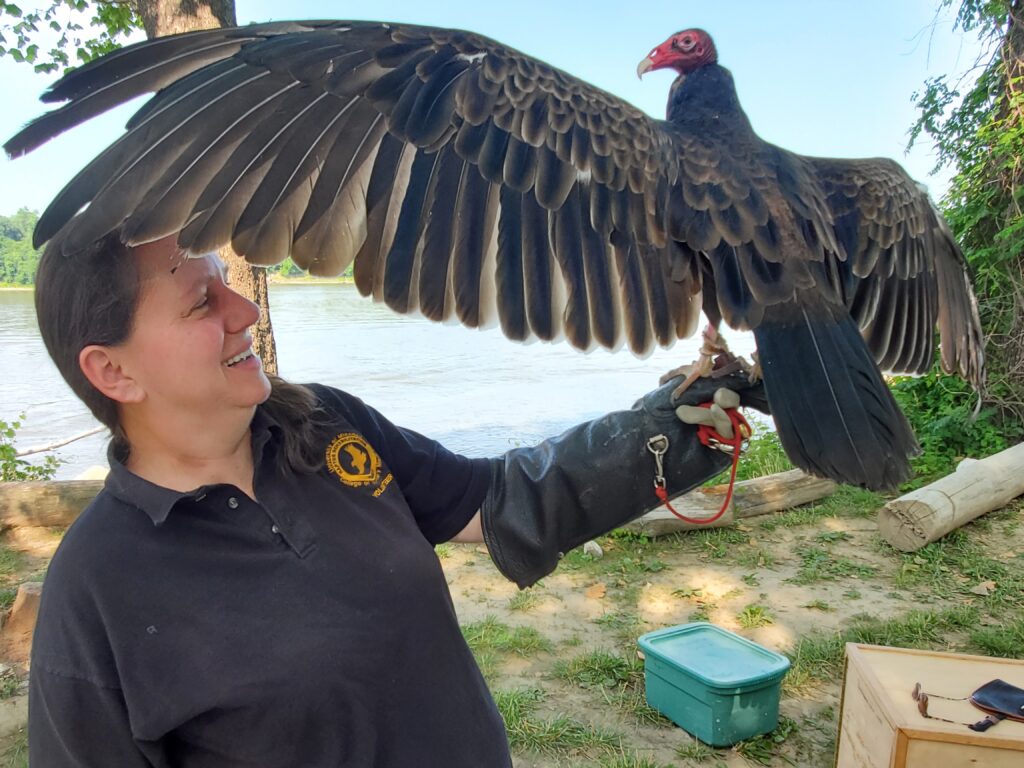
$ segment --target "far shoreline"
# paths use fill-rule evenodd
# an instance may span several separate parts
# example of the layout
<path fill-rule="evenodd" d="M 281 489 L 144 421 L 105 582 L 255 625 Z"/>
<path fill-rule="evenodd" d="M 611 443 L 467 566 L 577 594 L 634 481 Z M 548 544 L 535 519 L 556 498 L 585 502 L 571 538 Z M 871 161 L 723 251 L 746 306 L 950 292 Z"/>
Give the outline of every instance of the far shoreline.
<path fill-rule="evenodd" d="M 268 283 L 276 285 L 303 285 L 354 284 L 354 278 L 348 277 L 320 277 L 312 276 L 282 277 L 278 275 L 268 276 Z"/>
<path fill-rule="evenodd" d="M 268 277 L 268 283 L 274 285 L 330 285 L 334 284 L 345 285 L 353 285 L 355 281 L 350 277 L 313 277 L 309 276 L 289 277 L 275 276 Z M 0 285 L 0 291 L 20 292 L 29 291 L 34 291 L 34 285 Z"/>

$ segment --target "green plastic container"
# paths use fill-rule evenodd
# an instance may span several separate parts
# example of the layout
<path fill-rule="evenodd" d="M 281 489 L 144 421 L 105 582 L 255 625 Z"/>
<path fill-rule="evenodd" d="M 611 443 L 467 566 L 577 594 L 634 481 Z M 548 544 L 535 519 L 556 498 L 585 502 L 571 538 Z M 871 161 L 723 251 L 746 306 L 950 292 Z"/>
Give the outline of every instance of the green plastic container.
<path fill-rule="evenodd" d="M 713 746 L 726 746 L 774 730 L 777 726 L 781 682 L 790 665 L 788 659 L 740 636 L 708 623 L 698 622 L 663 629 L 642 635 L 638 642 L 645 655 L 646 698 L 649 705 L 704 742 Z"/>

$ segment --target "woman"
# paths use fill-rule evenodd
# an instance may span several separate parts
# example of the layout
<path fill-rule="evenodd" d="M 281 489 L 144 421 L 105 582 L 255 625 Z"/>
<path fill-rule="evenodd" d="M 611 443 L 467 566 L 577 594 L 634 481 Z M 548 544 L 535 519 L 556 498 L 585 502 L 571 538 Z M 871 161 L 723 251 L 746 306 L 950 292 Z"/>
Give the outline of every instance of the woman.
<path fill-rule="evenodd" d="M 249 331 L 258 309 L 227 286 L 217 257 L 185 258 L 172 237 L 128 250 L 115 233 L 72 257 L 61 256 L 61 238 L 50 241 L 38 268 L 36 300 L 41 332 L 51 355 L 70 386 L 112 432 L 106 487 L 67 533 L 49 569 L 33 650 L 30 704 L 30 758 L 37 766 L 467 766 L 510 766 L 504 726 L 461 634 L 433 545 L 442 541 L 484 541 L 501 571 L 524 587 L 552 570 L 560 553 L 657 505 L 650 488 L 656 469 L 645 444 L 658 433 L 668 437 L 667 489 L 675 496 L 721 470 L 728 458 L 698 445 L 693 428 L 676 420 L 666 385 L 628 410 L 585 424 L 535 448 L 517 449 L 496 460 L 467 459 L 392 423 L 350 395 L 320 385 L 298 386 L 267 377 L 252 352 Z M 703 382 L 688 392 L 688 402 L 709 400 L 714 387 Z"/>

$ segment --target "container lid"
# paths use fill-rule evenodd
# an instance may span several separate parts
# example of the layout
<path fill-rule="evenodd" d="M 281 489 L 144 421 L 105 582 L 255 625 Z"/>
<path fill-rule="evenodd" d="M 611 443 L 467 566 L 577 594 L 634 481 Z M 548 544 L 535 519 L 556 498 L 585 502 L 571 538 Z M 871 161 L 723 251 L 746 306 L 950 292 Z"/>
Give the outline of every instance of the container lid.
<path fill-rule="evenodd" d="M 669 664 L 679 668 L 713 688 L 722 688 L 752 685 L 781 678 L 791 665 L 787 658 L 745 638 L 706 622 L 697 622 L 654 631 L 641 636 L 638 641 L 645 654 L 656 657 Z"/>

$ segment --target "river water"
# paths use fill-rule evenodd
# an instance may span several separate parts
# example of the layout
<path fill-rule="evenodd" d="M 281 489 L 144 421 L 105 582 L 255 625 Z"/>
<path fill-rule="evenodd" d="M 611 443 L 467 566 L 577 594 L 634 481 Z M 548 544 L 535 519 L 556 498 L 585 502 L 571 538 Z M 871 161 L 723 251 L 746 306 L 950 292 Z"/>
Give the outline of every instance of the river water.
<path fill-rule="evenodd" d="M 655 386 L 661 373 L 697 356 L 699 336 L 640 360 L 627 351 L 579 353 L 566 343 L 524 345 L 507 341 L 498 330 L 477 331 L 399 315 L 360 296 L 354 286 L 338 284 L 275 284 L 269 291 L 281 376 L 296 382 L 321 382 L 345 389 L 382 411 L 390 420 L 437 439 L 451 449 L 472 456 L 489 456 L 551 436 L 579 422 L 626 406 Z M 0 419 L 10 421 L 24 411 L 25 415 L 16 443 L 22 449 L 63 439 L 98 425 L 86 408 L 73 395 L 50 360 L 39 337 L 30 291 L 0 291 Z M 91 466 L 105 465 L 105 432 L 73 443 L 54 452 L 63 462 L 57 478 L 72 479 Z M 753 348 L 752 335 L 733 333 L 728 337 L 733 350 L 747 355 Z"/>

